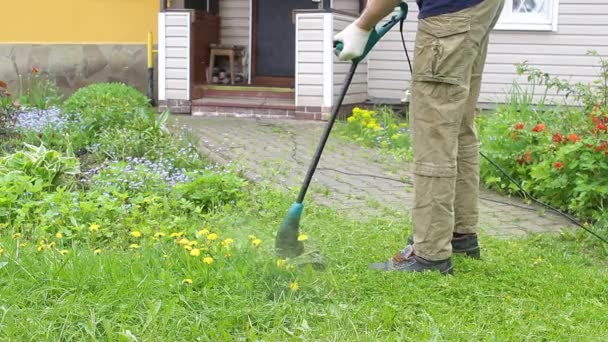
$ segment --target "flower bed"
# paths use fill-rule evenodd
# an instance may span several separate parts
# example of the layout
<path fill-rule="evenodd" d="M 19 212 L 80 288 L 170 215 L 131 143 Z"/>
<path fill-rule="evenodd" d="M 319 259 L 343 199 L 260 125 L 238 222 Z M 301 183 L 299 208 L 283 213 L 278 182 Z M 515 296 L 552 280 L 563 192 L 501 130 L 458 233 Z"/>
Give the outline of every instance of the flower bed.
<path fill-rule="evenodd" d="M 407 160 L 411 160 L 412 156 L 411 149 L 411 138 L 409 134 L 409 124 L 395 114 L 391 108 L 387 107 L 381 107 L 374 110 L 369 110 L 356 107 L 348 118 L 346 124 L 339 126 L 338 130 L 339 134 L 356 141 L 367 147 L 375 147 L 387 152 L 400 159 Z"/>
<path fill-rule="evenodd" d="M 556 90 L 561 96 L 570 98 L 580 106 L 546 105 L 546 91 L 534 106 L 530 100 L 536 96 L 531 89 L 526 92 L 514 92 L 510 103 L 497 109 L 496 113 L 480 118 L 482 149 L 489 157 L 497 162 L 522 184 L 524 188 L 537 198 L 571 213 L 584 220 L 597 222 L 608 219 L 604 209 L 608 202 L 608 110 L 606 92 L 606 79 L 602 78 L 601 82 L 589 85 L 581 84 L 571 85 L 524 64 L 519 67 L 520 74 L 526 74 L 533 86 Z M 487 187 L 515 195 L 520 191 L 493 166 L 484 161 L 482 165 L 482 178 Z M 606 62 L 602 58 L 603 73 L 606 77 Z"/>

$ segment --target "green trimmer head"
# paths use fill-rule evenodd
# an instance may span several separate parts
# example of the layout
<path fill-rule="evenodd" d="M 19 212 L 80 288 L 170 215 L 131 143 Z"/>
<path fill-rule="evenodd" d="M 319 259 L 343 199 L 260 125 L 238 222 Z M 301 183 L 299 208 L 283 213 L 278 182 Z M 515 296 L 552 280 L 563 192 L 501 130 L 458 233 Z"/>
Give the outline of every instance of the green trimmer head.
<path fill-rule="evenodd" d="M 294 203 L 290 208 L 279 229 L 276 239 L 275 245 L 278 256 L 287 260 L 291 264 L 295 266 L 305 266 L 309 265 L 315 269 L 325 269 L 325 262 L 319 252 L 315 250 L 305 251 L 304 241 L 299 241 L 299 226 L 300 220 L 303 210 L 303 203 Z"/>

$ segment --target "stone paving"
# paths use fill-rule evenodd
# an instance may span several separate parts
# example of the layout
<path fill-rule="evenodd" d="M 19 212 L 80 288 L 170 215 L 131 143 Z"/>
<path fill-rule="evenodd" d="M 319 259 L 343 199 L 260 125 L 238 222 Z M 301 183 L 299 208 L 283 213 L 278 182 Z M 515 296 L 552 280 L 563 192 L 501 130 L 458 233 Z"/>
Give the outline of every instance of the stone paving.
<path fill-rule="evenodd" d="M 223 163 L 236 163 L 242 167 L 249 179 L 269 181 L 284 189 L 300 186 L 326 123 L 294 120 L 271 120 L 177 116 L 178 123 L 192 128 L 201 138 L 201 149 L 213 160 Z M 307 195 L 305 202 L 313 200 L 318 204 L 330 206 L 348 214 L 352 214 L 361 219 L 389 213 L 398 215 L 410 213 L 413 202 L 412 176 L 408 162 L 395 162 L 392 158 L 338 137 L 335 133 L 329 139 Z M 541 233 L 558 232 L 564 228 L 572 228 L 571 224 L 560 216 L 534 205 L 528 204 L 519 199 L 505 197 L 484 190 L 480 196 L 480 228 L 487 234 L 495 236 L 521 236 L 527 233 Z"/>

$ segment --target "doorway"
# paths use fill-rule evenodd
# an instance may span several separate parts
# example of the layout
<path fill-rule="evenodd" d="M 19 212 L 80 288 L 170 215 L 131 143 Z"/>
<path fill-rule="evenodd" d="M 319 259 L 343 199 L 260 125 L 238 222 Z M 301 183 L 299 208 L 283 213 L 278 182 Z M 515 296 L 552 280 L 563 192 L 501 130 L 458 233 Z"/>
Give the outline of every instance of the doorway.
<path fill-rule="evenodd" d="M 253 0 L 252 37 L 252 83 L 258 85 L 284 87 L 293 87 L 295 76 L 295 26 L 293 10 L 298 9 L 317 9 L 320 3 L 309 0 Z"/>

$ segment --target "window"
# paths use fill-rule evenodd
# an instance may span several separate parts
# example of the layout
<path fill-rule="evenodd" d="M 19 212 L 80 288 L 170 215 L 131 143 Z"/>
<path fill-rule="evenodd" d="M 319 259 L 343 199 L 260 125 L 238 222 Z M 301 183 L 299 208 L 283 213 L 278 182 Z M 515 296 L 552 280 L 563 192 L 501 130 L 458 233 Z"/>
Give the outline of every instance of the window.
<path fill-rule="evenodd" d="M 496 30 L 524 30 L 547 31 L 557 31 L 558 4 L 560 0 L 506 0 L 502 14 L 496 26 Z"/>

